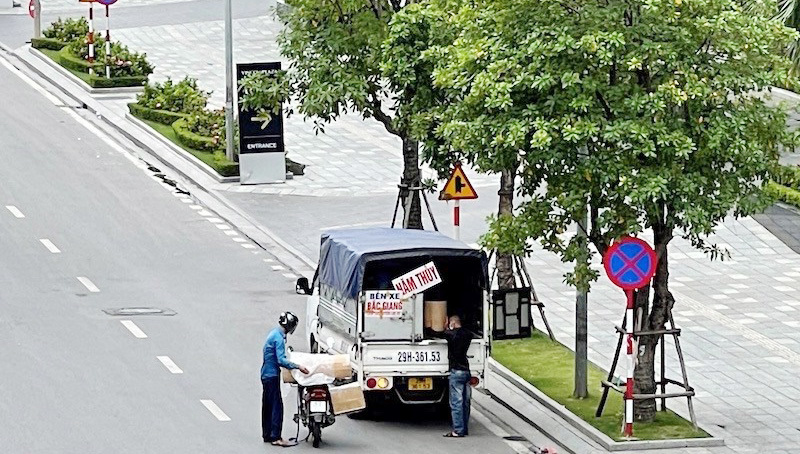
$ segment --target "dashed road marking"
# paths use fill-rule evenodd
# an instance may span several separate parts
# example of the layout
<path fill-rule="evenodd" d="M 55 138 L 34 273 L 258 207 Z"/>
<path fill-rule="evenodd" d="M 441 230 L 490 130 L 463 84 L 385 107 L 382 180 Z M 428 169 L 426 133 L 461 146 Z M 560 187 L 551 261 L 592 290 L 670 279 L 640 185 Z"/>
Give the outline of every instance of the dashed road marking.
<path fill-rule="evenodd" d="M 120 320 L 121 324 L 127 328 L 136 338 L 143 339 L 148 337 L 133 321 L 129 320 Z"/>
<path fill-rule="evenodd" d="M 10 205 L 5 207 L 17 218 L 25 218 L 25 216 L 16 206 Z"/>
<path fill-rule="evenodd" d="M 217 217 L 211 217 L 207 218 L 208 221 L 215 224 L 221 224 L 225 222 L 225 221 Z"/>
<path fill-rule="evenodd" d="M 194 210 L 198 211 L 203 210 L 203 207 L 200 205 L 193 204 L 195 205 L 190 205 L 189 207 Z"/>
<path fill-rule="evenodd" d="M 56 254 L 61 253 L 60 249 L 53 244 L 51 240 L 47 239 L 40 239 L 39 241 L 52 253 Z"/>
<path fill-rule="evenodd" d="M 228 230 L 224 232 L 224 233 L 229 236 L 237 236 L 238 234 L 239 233 L 233 230 Z"/>
<path fill-rule="evenodd" d="M 273 271 L 278 271 L 286 269 L 283 266 L 279 265 L 273 265 L 271 267 Z"/>
<path fill-rule="evenodd" d="M 291 273 L 284 273 L 283 276 L 289 279 L 293 279 L 297 278 L 297 276 Z"/>
<path fill-rule="evenodd" d="M 220 409 L 218 405 L 211 400 L 204 399 L 200 401 L 208 410 L 210 412 L 220 421 L 230 421 L 231 419 Z"/>
<path fill-rule="evenodd" d="M 183 370 L 178 367 L 170 357 L 166 356 L 157 356 L 157 359 L 173 374 L 182 374 Z"/>
<path fill-rule="evenodd" d="M 225 224 L 215 224 L 216 227 L 221 230 L 230 230 L 231 228 L 229 225 Z"/>
<path fill-rule="evenodd" d="M 90 292 L 95 293 L 100 292 L 100 290 L 89 278 L 85 277 L 77 277 L 77 278 Z"/>
<path fill-rule="evenodd" d="M 197 213 L 203 216 L 214 216 L 212 215 L 214 214 L 209 211 L 204 209 L 200 211 Z"/>
<path fill-rule="evenodd" d="M 253 244 L 240 243 L 241 246 L 246 249 L 256 249 L 256 246 L 252 245 Z"/>
<path fill-rule="evenodd" d="M 248 240 L 244 238 L 239 237 L 236 237 L 232 238 L 232 240 L 238 243 L 246 243 Z"/>

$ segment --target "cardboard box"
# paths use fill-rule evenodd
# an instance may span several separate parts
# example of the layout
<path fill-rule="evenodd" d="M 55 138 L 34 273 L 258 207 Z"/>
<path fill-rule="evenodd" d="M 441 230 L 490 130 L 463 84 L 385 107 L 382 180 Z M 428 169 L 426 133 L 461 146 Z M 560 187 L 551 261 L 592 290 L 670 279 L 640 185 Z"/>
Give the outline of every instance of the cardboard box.
<path fill-rule="evenodd" d="M 447 301 L 424 301 L 424 327 L 429 328 L 435 332 L 441 332 L 445 331 L 448 319 L 447 312 Z"/>
<path fill-rule="evenodd" d="M 321 373 L 337 379 L 347 379 L 352 377 L 353 373 L 350 361 L 349 355 L 334 355 L 320 354 L 318 356 L 320 360 L 315 369 L 310 372 L 315 373 Z"/>
<path fill-rule="evenodd" d="M 330 387 L 329 390 L 334 412 L 337 415 L 363 410 L 366 406 L 364 393 L 361 387 L 360 383 L 356 382 L 336 387 Z"/>
<path fill-rule="evenodd" d="M 290 370 L 283 368 L 281 368 L 281 372 L 282 382 L 285 383 L 289 383 L 293 384 L 297 382 L 296 381 L 292 375 Z"/>

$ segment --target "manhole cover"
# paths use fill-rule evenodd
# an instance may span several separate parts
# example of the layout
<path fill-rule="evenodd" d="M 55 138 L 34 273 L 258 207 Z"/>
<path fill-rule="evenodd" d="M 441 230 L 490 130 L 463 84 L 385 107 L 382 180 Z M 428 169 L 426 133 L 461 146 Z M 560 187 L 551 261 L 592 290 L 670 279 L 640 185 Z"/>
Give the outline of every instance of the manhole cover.
<path fill-rule="evenodd" d="M 124 308 L 105 309 L 103 310 L 106 314 L 114 316 L 134 316 L 147 315 L 170 316 L 176 315 L 176 312 L 167 308 L 143 307 L 122 307 Z"/>

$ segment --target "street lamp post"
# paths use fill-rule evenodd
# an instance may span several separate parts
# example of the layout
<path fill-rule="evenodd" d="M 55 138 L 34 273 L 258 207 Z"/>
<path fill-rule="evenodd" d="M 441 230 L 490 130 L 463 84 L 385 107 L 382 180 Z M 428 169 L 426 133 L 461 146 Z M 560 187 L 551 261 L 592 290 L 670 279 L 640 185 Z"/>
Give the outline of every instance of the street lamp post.
<path fill-rule="evenodd" d="M 229 161 L 234 161 L 234 115 L 233 111 L 234 105 L 233 60 L 232 14 L 232 0 L 225 0 L 225 53 L 226 75 L 226 96 L 225 105 L 226 139 L 226 155 Z"/>

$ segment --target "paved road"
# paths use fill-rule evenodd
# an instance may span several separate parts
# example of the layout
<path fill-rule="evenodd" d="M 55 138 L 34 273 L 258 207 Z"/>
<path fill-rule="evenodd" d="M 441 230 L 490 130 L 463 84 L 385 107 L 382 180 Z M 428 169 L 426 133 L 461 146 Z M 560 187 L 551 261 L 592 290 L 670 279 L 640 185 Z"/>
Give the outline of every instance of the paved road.
<path fill-rule="evenodd" d="M 0 121 L 3 133 L 0 137 L 0 228 L 0 368 L 0 451 L 7 453 L 105 453 L 112 452 L 241 453 L 266 451 L 259 438 L 259 384 L 260 348 L 264 335 L 279 311 L 289 309 L 301 312 L 302 298 L 293 294 L 291 280 L 270 270 L 269 257 L 227 227 L 223 221 L 167 189 L 118 150 L 77 123 L 86 123 L 79 111 L 52 103 L 0 66 Z M 333 452 L 455 452 L 464 448 L 440 437 L 446 423 L 413 413 L 396 421 L 352 421 L 344 417 L 324 435 Z M 145 305 L 173 309 L 178 315 L 119 318 L 107 315 L 102 309 Z M 511 448 L 481 426 L 469 442 L 471 452 L 507 453 Z M 200 400 L 211 400 L 231 421 L 220 421 Z M 166 357 L 184 372 L 173 375 L 158 357 Z"/>

